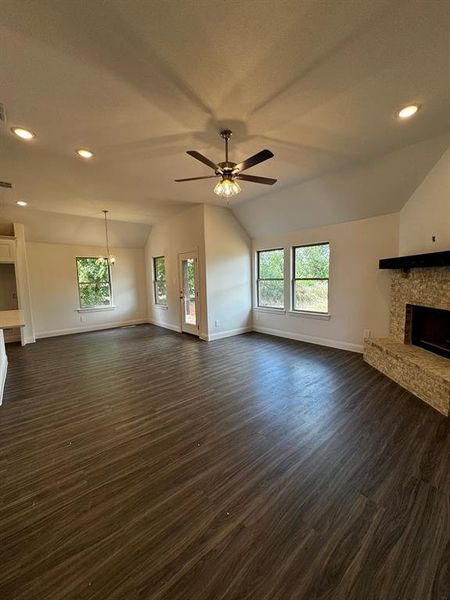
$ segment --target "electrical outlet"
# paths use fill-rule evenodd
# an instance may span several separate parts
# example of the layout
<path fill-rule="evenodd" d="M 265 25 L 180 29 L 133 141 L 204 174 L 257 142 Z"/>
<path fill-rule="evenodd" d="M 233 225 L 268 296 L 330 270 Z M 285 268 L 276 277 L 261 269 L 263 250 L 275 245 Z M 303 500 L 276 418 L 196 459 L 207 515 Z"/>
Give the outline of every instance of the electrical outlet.
<path fill-rule="evenodd" d="M 365 339 L 370 338 L 370 333 L 371 335 L 370 329 L 364 329 L 363 332 L 363 338 Z"/>
<path fill-rule="evenodd" d="M 216 319 L 214 323 L 216 328 L 218 328 L 220 325 L 220 321 Z"/>
<path fill-rule="evenodd" d="M 85 322 L 86 318 L 84 315 L 80 314 L 79 318 L 81 323 Z"/>

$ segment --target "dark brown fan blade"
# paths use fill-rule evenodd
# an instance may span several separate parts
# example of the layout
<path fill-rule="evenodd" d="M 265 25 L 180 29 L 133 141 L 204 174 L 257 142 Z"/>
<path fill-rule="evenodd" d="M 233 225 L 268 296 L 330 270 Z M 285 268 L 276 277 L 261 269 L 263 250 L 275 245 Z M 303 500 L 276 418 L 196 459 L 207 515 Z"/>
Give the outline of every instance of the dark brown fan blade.
<path fill-rule="evenodd" d="M 176 179 L 173 181 L 177 182 L 181 182 L 198 180 L 215 178 L 218 176 L 214 175 L 212 176 L 195 177 L 180 179 Z"/>
<path fill-rule="evenodd" d="M 187 154 L 193 157 L 211 168 L 215 171 L 219 169 L 218 165 L 217 165 L 207 158 L 200 153 L 194 150 L 189 150 L 188 149 Z"/>
<path fill-rule="evenodd" d="M 244 161 L 234 167 L 233 171 L 239 171 L 241 172 L 273 157 L 273 153 L 269 149 L 265 149 L 250 157 Z"/>
<path fill-rule="evenodd" d="M 274 185 L 277 181 L 277 179 L 268 178 L 264 177 L 254 176 L 244 174 L 240 174 L 235 177 L 238 179 L 251 182 L 269 185 Z"/>

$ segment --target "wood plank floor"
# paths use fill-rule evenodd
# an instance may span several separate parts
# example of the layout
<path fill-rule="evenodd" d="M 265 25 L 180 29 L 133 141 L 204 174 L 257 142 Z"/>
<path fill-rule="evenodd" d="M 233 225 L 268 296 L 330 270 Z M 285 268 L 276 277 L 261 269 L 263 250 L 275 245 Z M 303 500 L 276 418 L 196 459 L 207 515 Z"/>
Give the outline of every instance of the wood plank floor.
<path fill-rule="evenodd" d="M 5 600 L 317 600 L 447 600 L 450 596 L 450 421 L 365 364 L 360 355 L 255 333 L 207 343 L 148 325 L 42 340 L 25 348 L 12 345 L 4 405 L 0 409 L 0 468 L 1 488 L 0 599 Z"/>

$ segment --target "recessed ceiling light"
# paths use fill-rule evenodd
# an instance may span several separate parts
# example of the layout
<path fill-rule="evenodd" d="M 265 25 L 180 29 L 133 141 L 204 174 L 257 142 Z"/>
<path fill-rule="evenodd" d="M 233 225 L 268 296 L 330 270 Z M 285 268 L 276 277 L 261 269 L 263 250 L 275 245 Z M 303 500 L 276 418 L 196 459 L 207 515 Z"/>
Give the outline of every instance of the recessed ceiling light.
<path fill-rule="evenodd" d="M 77 149 L 76 152 L 80 157 L 87 159 L 91 158 L 94 156 L 93 152 L 87 149 L 83 148 L 79 149 Z"/>
<path fill-rule="evenodd" d="M 34 138 L 35 137 L 35 133 L 27 129 L 20 127 L 15 127 L 11 128 L 11 130 L 14 134 L 22 139 L 26 140 L 30 140 Z"/>
<path fill-rule="evenodd" d="M 27 202 L 23 200 L 19 200 L 15 203 L 18 205 L 22 207 L 23 207 L 27 206 Z"/>
<path fill-rule="evenodd" d="M 400 119 L 407 119 L 413 116 L 417 113 L 420 108 L 420 104 L 412 104 L 406 106 L 399 110 L 397 114 Z"/>

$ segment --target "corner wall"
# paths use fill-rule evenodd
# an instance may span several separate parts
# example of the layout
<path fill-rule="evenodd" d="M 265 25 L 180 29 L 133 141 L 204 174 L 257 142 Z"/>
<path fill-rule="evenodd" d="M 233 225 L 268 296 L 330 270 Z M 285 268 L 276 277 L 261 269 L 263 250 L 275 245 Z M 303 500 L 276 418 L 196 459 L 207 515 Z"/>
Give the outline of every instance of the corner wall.
<path fill-rule="evenodd" d="M 206 271 L 207 302 L 208 308 L 207 316 L 208 340 L 216 339 L 245 332 L 251 330 L 251 306 L 252 302 L 251 285 L 251 240 L 246 232 L 229 209 L 210 205 L 204 205 L 204 214 Z"/>
<path fill-rule="evenodd" d="M 178 271 L 178 254 L 197 250 L 199 260 L 200 302 L 199 336 L 206 341 L 241 333 L 251 330 L 251 243 L 247 234 L 228 208 L 205 205 L 199 205 L 185 211 L 152 227 L 145 249 L 149 322 L 176 331 L 181 331 Z M 153 269 L 152 259 L 158 256 L 166 256 L 167 308 L 154 304 L 152 273 Z"/>
<path fill-rule="evenodd" d="M 399 255 L 406 255 L 448 250 L 450 249 L 450 147 L 431 170 L 401 210 L 400 215 Z M 435 242 L 431 239 L 435 236 Z"/>
<path fill-rule="evenodd" d="M 202 336 L 207 334 L 207 304 L 205 278 L 204 210 L 202 205 L 198 205 L 184 211 L 153 226 L 148 238 L 145 248 L 146 275 L 149 322 L 176 331 L 181 331 L 180 302 L 180 292 L 178 278 L 178 257 L 180 253 L 197 251 L 198 255 L 200 290 L 200 305 L 199 334 Z M 161 307 L 154 303 L 152 258 L 163 255 L 166 259 L 167 307 Z"/>

